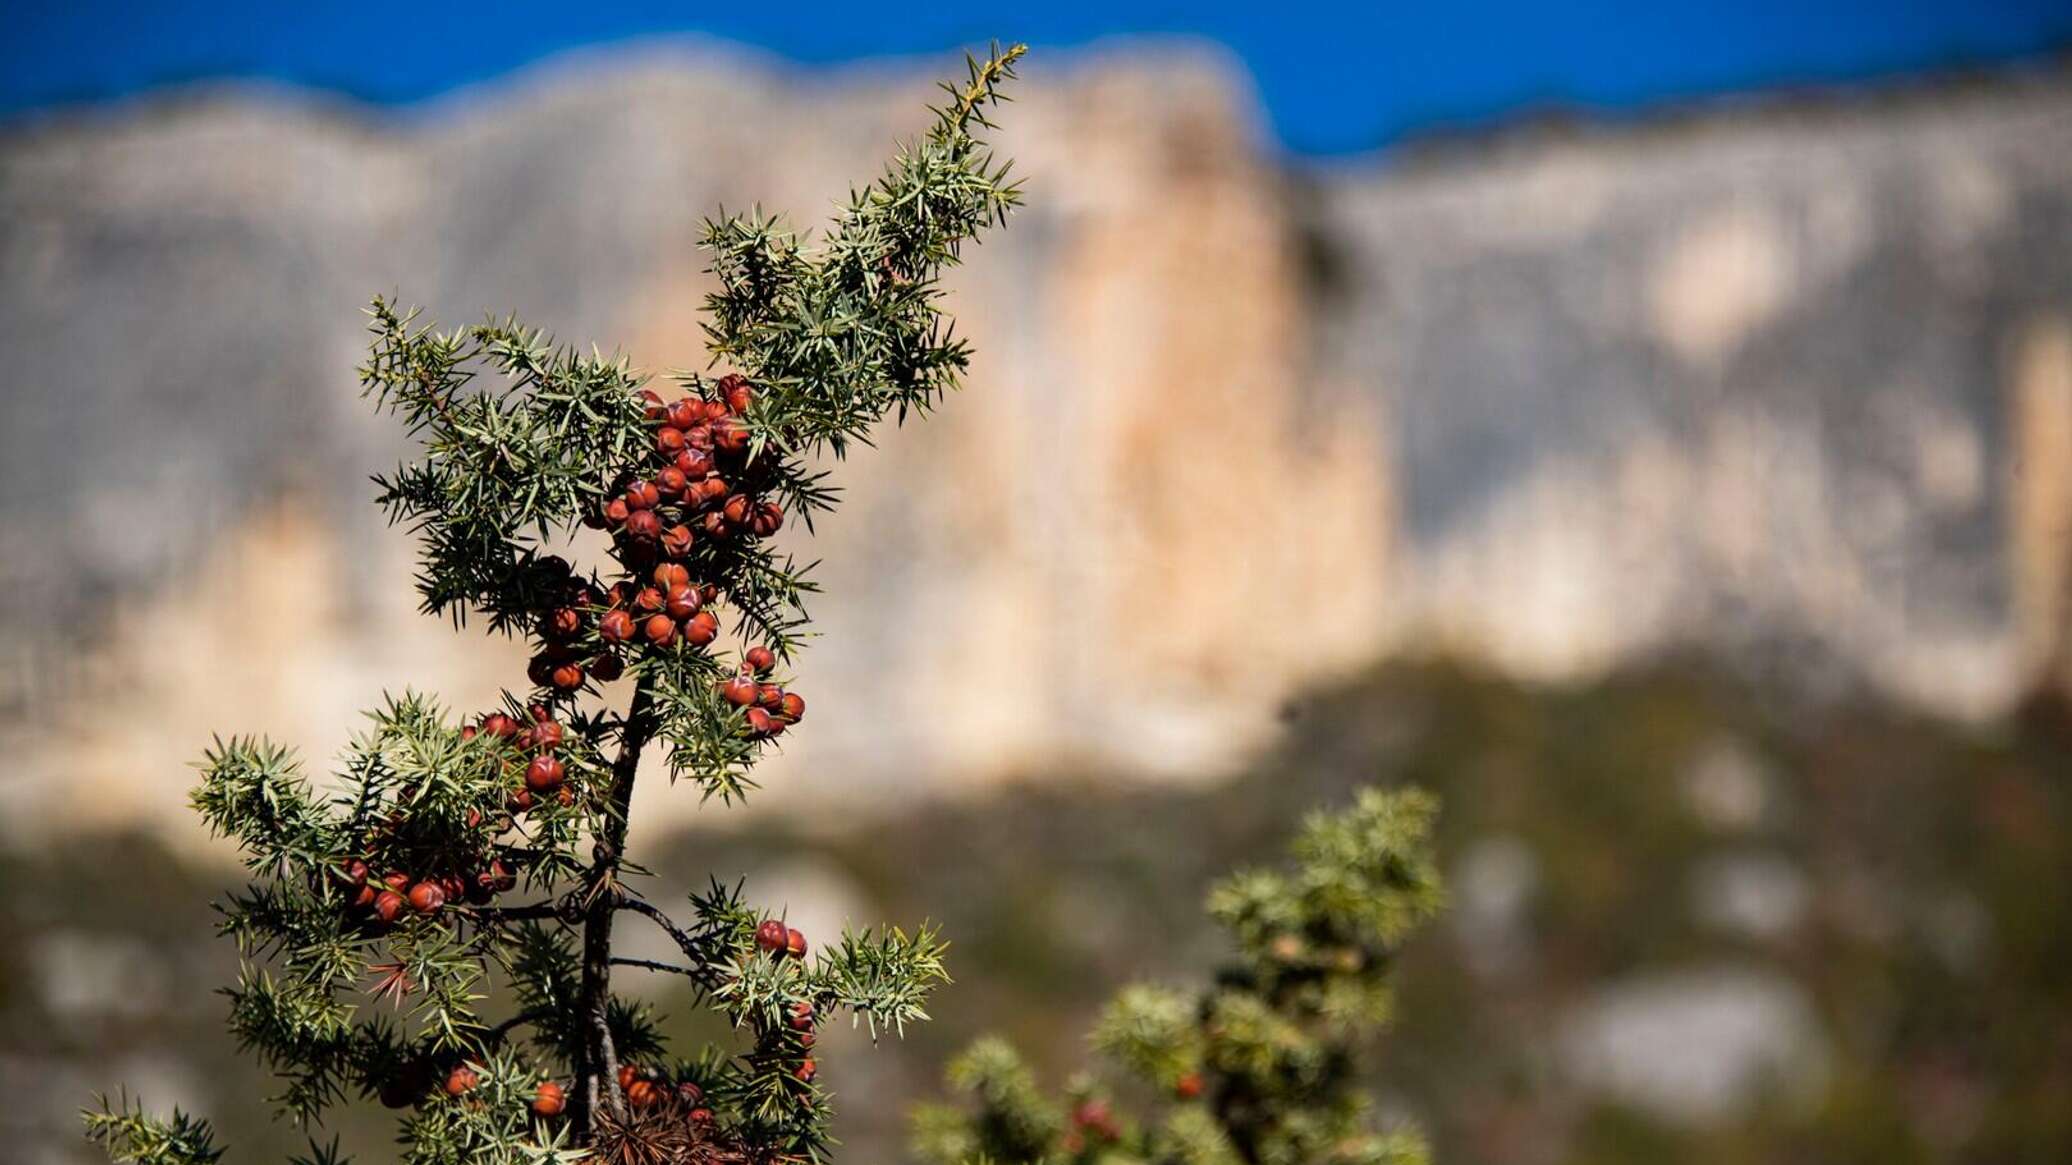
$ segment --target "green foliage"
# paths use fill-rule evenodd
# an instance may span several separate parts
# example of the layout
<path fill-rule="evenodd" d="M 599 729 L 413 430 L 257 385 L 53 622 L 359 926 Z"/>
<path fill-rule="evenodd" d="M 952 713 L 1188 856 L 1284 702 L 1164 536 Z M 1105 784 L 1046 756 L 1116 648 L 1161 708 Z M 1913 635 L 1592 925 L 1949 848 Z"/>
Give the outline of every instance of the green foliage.
<path fill-rule="evenodd" d="M 963 1104 L 924 1106 L 914 1117 L 914 1147 L 922 1157 L 944 1165 L 986 1160 L 1012 1165 L 1082 1163 L 1166 1165 L 1411 1165 L 1426 1159 L 1422 1141 L 1412 1130 L 1377 1131 L 1356 1071 L 1355 1042 L 1389 1017 L 1387 971 L 1400 943 L 1439 909 L 1444 898 L 1429 842 L 1437 805 L 1423 792 L 1364 789 L 1347 810 L 1313 813 L 1295 840 L 1286 868 L 1239 871 L 1209 893 L 1208 911 L 1234 938 L 1238 957 L 1204 990 L 1140 984 L 1121 991 L 1098 1020 L 1092 1043 L 1115 1067 L 1174 1101 L 1156 1122 L 1118 1119 L 1103 1084 L 1083 1079 L 1067 1087 L 1075 1102 L 1069 1112 L 1045 1098 L 1013 1049 L 997 1039 L 983 1040 L 952 1064 L 947 1081 Z"/>
<path fill-rule="evenodd" d="M 977 60 L 929 130 L 841 212 L 817 246 L 764 217 L 714 220 L 704 241 L 721 288 L 709 300 L 711 348 L 747 376 L 676 378 L 694 422 L 676 423 L 626 360 L 578 351 L 510 318 L 443 333 L 385 298 L 373 301 L 364 393 L 420 440 L 422 457 L 377 480 L 380 504 L 421 543 L 417 586 L 426 611 L 537 643 L 531 685 L 490 713 L 458 718 L 432 698 L 407 692 L 378 706 L 321 789 L 284 748 L 258 739 L 219 740 L 204 756 L 192 804 L 212 832 L 236 841 L 253 881 L 217 907 L 244 964 L 227 995 L 232 1032 L 283 1081 L 275 1102 L 293 1120 L 315 1122 L 336 1105 L 372 1099 L 403 1110 L 399 1153 L 409 1163 L 821 1159 L 829 1111 L 810 1052 L 814 1024 L 845 1015 L 875 1035 L 926 1019 L 929 992 L 947 980 L 935 928 L 847 933 L 809 957 L 757 941 L 772 913 L 714 880 L 682 927 L 640 894 L 623 851 L 632 787 L 644 747 L 661 746 L 672 774 L 727 802 L 748 795 L 753 766 L 800 713 L 775 682 L 689 633 L 690 614 L 671 614 L 672 636 L 606 634 L 604 614 L 676 606 L 731 609 L 736 633 L 792 665 L 805 637 L 808 572 L 769 540 L 788 512 L 808 524 L 837 500 L 811 459 L 865 441 L 878 421 L 924 411 L 955 384 L 970 355 L 940 314 L 939 274 L 984 227 L 1003 222 L 1019 195 L 978 137 L 1021 48 Z M 743 1038 L 672 1063 L 648 1010 L 611 992 L 612 967 L 682 976 Z M 124 1102 L 86 1115 L 88 1134 L 121 1163 L 197 1165 L 216 1159 L 207 1124 L 181 1114 L 159 1121 Z M 686 525 L 674 546 L 610 516 L 694 434 L 711 451 L 702 516 L 679 485 L 667 512 Z M 681 964 L 613 957 L 614 920 L 658 925 L 681 949 Z M 608 561 L 583 571 L 551 551 L 616 520 Z M 622 713 L 597 699 L 619 673 L 633 688 Z M 722 680 L 755 678 L 752 701 L 722 699 Z M 310 1165 L 336 1165 L 338 1149 L 311 1144 Z"/>

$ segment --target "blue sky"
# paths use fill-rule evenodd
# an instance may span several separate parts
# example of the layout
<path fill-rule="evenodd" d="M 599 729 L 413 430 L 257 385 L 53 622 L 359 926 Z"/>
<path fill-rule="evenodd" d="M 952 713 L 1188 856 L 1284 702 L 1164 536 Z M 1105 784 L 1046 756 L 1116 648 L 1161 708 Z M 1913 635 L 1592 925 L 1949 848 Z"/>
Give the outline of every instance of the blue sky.
<path fill-rule="evenodd" d="M 1917 71 L 2039 61 L 2072 43 L 2072 0 L 1759 0 L 1706 4 L 1571 0 L 1347 4 L 1088 2 L 1006 5 L 732 4 L 426 0 L 413 6 L 311 0 L 121 3 L 114 0 L 2 0 L 9 35 L 0 46 L 0 114 L 20 116 L 46 107 L 109 98 L 203 77 L 256 76 L 334 90 L 381 103 L 409 102 L 494 77 L 566 49 L 689 31 L 740 41 L 801 63 L 828 63 L 882 55 L 940 54 L 997 37 L 1054 49 L 1126 34 L 1181 33 L 1221 41 L 1249 66 L 1280 143 L 1297 152 L 1327 154 L 1361 151 L 1426 130 L 1487 124 L 1519 111 L 1554 104 L 1615 112 L 1751 89 L 1878 79 Z"/>

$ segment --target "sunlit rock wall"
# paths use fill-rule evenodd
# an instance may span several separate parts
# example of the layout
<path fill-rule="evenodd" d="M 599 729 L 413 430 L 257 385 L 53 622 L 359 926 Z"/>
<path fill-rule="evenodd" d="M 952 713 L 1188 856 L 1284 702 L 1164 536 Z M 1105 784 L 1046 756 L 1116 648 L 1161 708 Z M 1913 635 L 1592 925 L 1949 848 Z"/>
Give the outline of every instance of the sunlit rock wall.
<path fill-rule="evenodd" d="M 1273 738 L 1292 693 L 1393 650 L 1460 649 L 1534 675 L 1577 675 L 1668 646 L 1701 645 L 1789 675 L 1858 675 L 1945 712 L 1991 715 L 2041 665 L 2063 621 L 2072 407 L 2072 87 L 2056 79 L 1564 136 L 1525 132 L 1436 154 L 1288 172 L 1264 144 L 1248 91 L 1220 56 L 1139 47 L 1034 61 L 999 142 L 1028 178 L 1029 209 L 957 273 L 952 306 L 979 354 L 968 392 L 836 468 L 848 503 L 801 552 L 821 560 L 820 641 L 800 668 L 812 716 L 766 773 L 791 803 L 852 809 L 1078 763 L 1153 778 L 1215 774 Z M 391 290 L 453 324 L 508 309 L 572 342 L 622 348 L 644 367 L 701 366 L 697 225 L 714 207 L 779 206 L 810 227 L 921 120 L 929 73 L 915 64 L 808 77 L 714 50 L 580 57 L 434 106 L 383 117 L 269 89 L 199 92 L 15 128 L 0 140 L 0 344 L 8 354 L 0 474 L 0 732 L 17 761 L 0 773 L 15 838 L 86 820 L 170 819 L 210 732 L 270 732 L 325 762 L 383 690 L 416 685 L 475 709 L 521 675 L 521 651 L 415 614 L 408 541 L 369 506 L 366 478 L 408 453 L 391 422 L 369 416 L 354 383 L 364 297 Z M 648 781 L 642 797 L 689 812 L 696 798 Z"/>

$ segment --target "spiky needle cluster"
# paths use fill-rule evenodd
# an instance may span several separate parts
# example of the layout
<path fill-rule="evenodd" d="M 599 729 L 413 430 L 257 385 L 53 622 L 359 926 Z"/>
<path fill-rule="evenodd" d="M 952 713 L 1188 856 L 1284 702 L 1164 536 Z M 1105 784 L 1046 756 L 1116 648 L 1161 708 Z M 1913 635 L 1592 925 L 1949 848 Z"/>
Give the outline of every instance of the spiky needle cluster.
<path fill-rule="evenodd" d="M 1295 841 L 1287 868 L 1239 872 L 1214 887 L 1208 911 L 1234 938 L 1238 956 L 1206 988 L 1190 991 L 1151 985 L 1129 986 L 1113 1000 L 1094 1031 L 1094 1044 L 1128 1076 L 1169 1101 L 1157 1120 L 1125 1117 L 1106 1078 L 1082 1074 L 1068 1083 L 1063 1103 L 1049 1098 L 1013 1047 L 996 1038 L 983 1039 L 952 1063 L 947 1081 L 961 1102 L 923 1107 L 915 1118 L 915 1150 L 940 1165 L 1090 1165 L 1413 1165 L 1426 1159 L 1422 1140 L 1410 1128 L 1378 1129 L 1356 1071 L 1358 1043 L 1390 1016 L 1388 970 L 1400 942 L 1441 904 L 1441 886 L 1428 844 L 1435 803 L 1421 792 L 1365 790 L 1347 810 L 1313 814 Z"/>
<path fill-rule="evenodd" d="M 224 932 L 239 942 L 245 967 L 229 992 L 233 1033 L 283 1078 L 280 1109 L 306 1123 L 358 1097 L 405 1109 L 399 1136 L 405 1161 L 432 1163 L 571 1160 L 776 1162 L 824 1158 L 829 1111 L 811 1052 L 816 1025 L 842 1015 L 878 1034 L 924 1018 L 927 992 L 946 977 L 935 931 L 865 930 L 809 952 L 805 937 L 719 882 L 691 896 L 683 923 L 641 895 L 624 855 L 630 797 L 643 749 L 660 745 L 672 775 L 727 803 L 749 793 L 753 767 L 804 704 L 769 677 L 796 659 L 806 621 L 807 573 L 768 542 L 789 512 L 807 524 L 836 500 L 812 459 L 843 453 L 888 415 L 922 414 L 956 383 L 970 356 L 940 314 L 938 276 L 986 226 L 1003 223 L 1019 192 L 978 136 L 1022 48 L 975 58 L 926 133 L 850 201 L 816 243 L 757 213 L 708 221 L 703 239 L 720 286 L 707 300 L 709 345 L 727 376 L 680 375 L 672 403 L 623 362 L 585 354 L 510 320 L 440 333 L 384 300 L 374 302 L 365 392 L 421 438 L 425 456 L 381 481 L 383 503 L 422 540 L 420 588 L 426 610 L 535 642 L 532 688 L 489 713 L 457 719 L 424 695 L 389 698 L 349 747 L 335 782 L 318 788 L 285 749 L 256 739 L 221 741 L 206 754 L 192 802 L 211 828 L 239 843 L 254 881 L 222 906 Z M 88 1133 L 119 1162 L 200 1165 L 219 1155 L 206 1124 L 184 1114 L 155 1118 L 125 1097 L 87 1115 Z M 679 976 L 742 1037 L 672 1061 L 648 1012 L 612 993 L 613 967 Z M 612 924 L 623 913 L 661 928 L 682 952 L 675 964 L 615 957 Z M 609 547 L 591 571 L 552 553 L 581 525 L 608 531 Z M 747 650 L 714 643 L 725 611 Z M 618 712 L 602 687 L 624 678 L 631 690 Z"/>

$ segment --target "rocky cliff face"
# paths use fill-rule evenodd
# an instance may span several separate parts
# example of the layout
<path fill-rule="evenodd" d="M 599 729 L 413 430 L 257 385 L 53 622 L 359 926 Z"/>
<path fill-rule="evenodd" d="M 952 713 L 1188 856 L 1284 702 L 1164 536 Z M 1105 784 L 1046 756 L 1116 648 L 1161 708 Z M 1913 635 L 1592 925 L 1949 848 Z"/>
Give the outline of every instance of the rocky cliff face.
<path fill-rule="evenodd" d="M 1723 649 L 1750 664 L 1855 674 L 1941 710 L 1985 715 L 2005 706 L 2062 620 L 2072 475 L 2072 84 L 2061 80 L 1579 136 L 1529 134 L 1432 156 L 1288 174 L 1262 151 L 1247 96 L 1220 58 L 1149 51 L 1038 63 L 1000 141 L 1028 175 L 1030 210 L 959 273 L 954 310 L 981 354 L 969 388 L 931 420 L 838 467 L 848 505 L 820 534 L 823 640 L 801 669 L 816 715 L 770 778 L 829 804 L 982 783 L 1079 761 L 1148 776 L 1214 774 L 1275 737 L 1282 705 L 1305 685 L 1395 650 L 1462 649 L 1536 676 L 1573 675 L 1673 645 Z M 926 81 L 904 69 L 809 79 L 711 52 L 583 59 L 407 115 L 378 118 L 276 91 L 210 91 L 14 129 L 0 144 L 0 345 L 10 356 L 0 463 L 0 728 L 22 759 L 5 774 L 17 837 L 55 821 L 162 816 L 183 796 L 183 757 L 215 731 L 266 731 L 327 758 L 382 689 L 413 684 L 474 708 L 519 670 L 516 651 L 414 614 L 407 541 L 368 506 L 365 479 L 407 452 L 356 398 L 360 303 L 389 289 L 456 324 L 507 308 L 573 342 L 621 345 L 645 367 L 700 366 L 698 219 L 712 207 L 762 201 L 810 227 L 915 121 Z"/>

